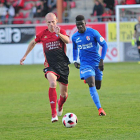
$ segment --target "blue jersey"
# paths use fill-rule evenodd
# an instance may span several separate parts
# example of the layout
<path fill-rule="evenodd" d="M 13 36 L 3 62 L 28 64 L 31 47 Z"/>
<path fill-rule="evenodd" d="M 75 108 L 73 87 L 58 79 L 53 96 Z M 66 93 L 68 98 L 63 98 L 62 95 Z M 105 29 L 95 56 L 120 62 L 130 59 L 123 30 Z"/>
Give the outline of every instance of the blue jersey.
<path fill-rule="evenodd" d="M 104 59 L 104 56 L 105 58 L 107 48 L 105 48 L 105 53 L 101 53 L 104 54 L 100 56 L 99 53 L 99 47 L 98 43 L 103 47 L 106 42 L 103 37 L 102 37 L 98 31 L 91 28 L 86 28 L 86 31 L 83 33 L 79 33 L 78 31 L 72 36 L 73 48 L 73 60 L 76 61 L 78 56 L 78 48 L 79 50 L 79 55 L 80 63 L 80 67 L 87 65 L 98 66 L 101 58 Z"/>

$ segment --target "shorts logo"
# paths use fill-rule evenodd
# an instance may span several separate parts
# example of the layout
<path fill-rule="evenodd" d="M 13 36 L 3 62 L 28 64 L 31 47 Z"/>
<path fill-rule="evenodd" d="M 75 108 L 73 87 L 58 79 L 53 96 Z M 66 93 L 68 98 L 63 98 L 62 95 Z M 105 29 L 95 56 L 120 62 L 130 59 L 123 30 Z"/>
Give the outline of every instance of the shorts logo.
<path fill-rule="evenodd" d="M 86 38 L 89 42 L 90 39 L 90 36 L 86 36 Z"/>
<path fill-rule="evenodd" d="M 91 70 L 84 70 L 86 71 L 81 71 L 81 74 L 83 74 L 87 72 L 91 72 Z"/>
<path fill-rule="evenodd" d="M 100 42 L 103 42 L 104 40 L 104 38 L 102 37 L 100 37 Z"/>
<path fill-rule="evenodd" d="M 45 74 L 47 72 L 47 68 L 45 68 L 44 71 Z"/>

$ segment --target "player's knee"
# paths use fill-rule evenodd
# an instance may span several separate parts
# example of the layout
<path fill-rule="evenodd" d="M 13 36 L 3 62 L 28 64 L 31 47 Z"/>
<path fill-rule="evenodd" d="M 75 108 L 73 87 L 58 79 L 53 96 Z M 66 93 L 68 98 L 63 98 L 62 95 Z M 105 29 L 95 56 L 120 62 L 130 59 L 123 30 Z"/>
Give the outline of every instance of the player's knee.
<path fill-rule="evenodd" d="M 98 91 L 101 87 L 100 86 L 96 86 L 96 88 Z"/>
<path fill-rule="evenodd" d="M 56 83 L 57 82 L 53 81 L 51 82 L 50 83 L 50 87 L 52 88 L 56 88 Z"/>
<path fill-rule="evenodd" d="M 96 85 L 93 83 L 88 83 L 89 87 L 94 87 Z"/>
<path fill-rule="evenodd" d="M 68 93 L 66 91 L 65 93 L 61 93 L 61 95 L 63 98 L 67 98 L 68 97 Z"/>

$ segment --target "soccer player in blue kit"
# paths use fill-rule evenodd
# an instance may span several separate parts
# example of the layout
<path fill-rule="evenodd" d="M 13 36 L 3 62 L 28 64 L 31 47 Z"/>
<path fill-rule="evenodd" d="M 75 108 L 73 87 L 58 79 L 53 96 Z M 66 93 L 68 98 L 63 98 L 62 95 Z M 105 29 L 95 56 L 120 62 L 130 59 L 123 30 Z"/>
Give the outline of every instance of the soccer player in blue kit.
<path fill-rule="evenodd" d="M 99 116 L 105 116 L 106 114 L 104 110 L 101 107 L 99 96 L 96 89 L 100 90 L 99 89 L 101 88 L 102 74 L 103 76 L 104 65 L 103 61 L 105 57 L 107 50 L 107 44 L 103 37 L 102 37 L 98 31 L 88 27 L 86 27 L 86 24 L 85 19 L 83 15 L 78 15 L 76 18 L 76 24 L 78 31 L 72 36 L 73 50 L 73 58 L 75 67 L 79 69 L 80 67 L 80 78 L 83 80 L 85 80 L 89 87 L 90 94 L 98 110 L 99 114 Z M 98 52 L 99 50 L 98 42 L 102 48 L 101 57 Z M 79 53 L 80 65 L 77 61 L 76 63 L 78 56 L 78 50 L 79 48 Z"/>

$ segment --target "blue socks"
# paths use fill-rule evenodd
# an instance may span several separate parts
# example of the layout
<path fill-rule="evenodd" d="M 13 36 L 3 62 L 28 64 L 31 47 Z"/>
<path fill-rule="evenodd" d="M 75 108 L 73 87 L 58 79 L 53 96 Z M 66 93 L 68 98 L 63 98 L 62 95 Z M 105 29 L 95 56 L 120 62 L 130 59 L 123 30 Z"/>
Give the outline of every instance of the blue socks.
<path fill-rule="evenodd" d="M 96 90 L 96 87 L 89 87 L 90 93 L 91 96 L 97 108 L 97 109 L 101 108 L 101 106 L 98 94 Z"/>

